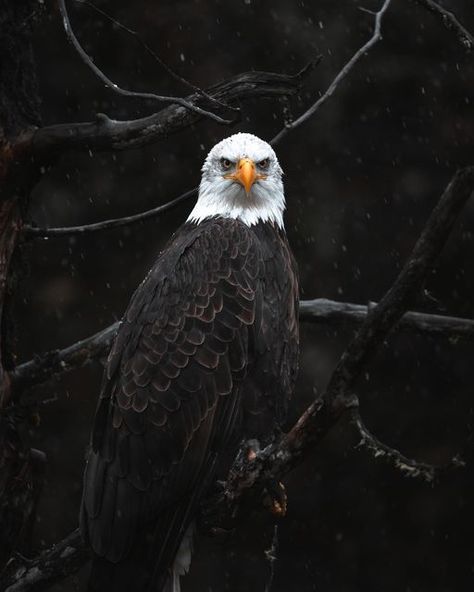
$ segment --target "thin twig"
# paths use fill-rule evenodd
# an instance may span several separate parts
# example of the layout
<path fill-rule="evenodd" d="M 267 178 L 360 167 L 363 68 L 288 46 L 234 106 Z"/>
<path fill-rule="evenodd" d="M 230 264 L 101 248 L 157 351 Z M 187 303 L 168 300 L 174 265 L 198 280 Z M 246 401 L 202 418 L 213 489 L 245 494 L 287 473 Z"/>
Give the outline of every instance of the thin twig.
<path fill-rule="evenodd" d="M 408 458 L 396 449 L 389 446 L 384 443 L 371 433 L 362 421 L 358 408 L 354 408 L 350 412 L 351 423 L 356 427 L 360 438 L 357 448 L 362 448 L 366 450 L 377 460 L 382 461 L 392 466 L 399 471 L 403 476 L 422 479 L 428 483 L 432 483 L 448 471 L 455 469 L 463 468 L 465 464 L 460 458 L 456 457 L 444 465 L 435 465 L 422 462 Z"/>
<path fill-rule="evenodd" d="M 146 220 L 153 219 L 165 212 L 173 209 L 184 201 L 194 197 L 197 193 L 198 188 L 193 188 L 166 203 L 151 209 L 134 215 L 112 219 L 90 224 L 70 227 L 42 228 L 26 225 L 22 228 L 25 235 L 34 238 L 49 238 L 89 234 L 94 232 L 118 228 L 126 226 L 129 227 Z"/>
<path fill-rule="evenodd" d="M 440 18 L 444 26 L 449 30 L 454 32 L 465 50 L 470 53 L 474 48 L 474 37 L 458 20 L 454 14 L 441 6 L 436 2 L 432 0 L 411 0 L 425 8 Z"/>
<path fill-rule="evenodd" d="M 148 92 L 137 92 L 124 89 L 119 86 L 115 83 L 103 72 L 94 63 L 79 42 L 72 28 L 66 7 L 65 0 L 58 0 L 59 7 L 66 36 L 83 61 L 102 82 L 109 88 L 118 94 L 125 97 L 136 98 L 158 101 L 164 103 L 178 104 L 185 108 L 211 119 L 221 124 L 228 125 L 234 122 L 232 120 L 227 120 L 190 102 L 183 98 L 160 95 Z"/>
<path fill-rule="evenodd" d="M 382 39 L 381 26 L 383 17 L 389 7 L 391 0 L 384 0 L 382 7 L 374 14 L 375 20 L 373 33 L 370 39 L 361 47 L 356 52 L 338 73 L 324 94 L 314 103 L 300 116 L 295 120 L 285 125 L 274 137 L 270 142 L 271 145 L 275 145 L 281 141 L 287 134 L 300 126 L 316 113 L 323 104 L 333 95 L 341 81 L 345 78 L 356 64 L 378 41 Z"/>
<path fill-rule="evenodd" d="M 267 560 L 269 564 L 269 577 L 265 587 L 265 592 L 271 592 L 272 587 L 275 575 L 275 565 L 278 558 L 278 542 L 279 544 L 278 535 L 278 524 L 274 525 L 272 540 L 270 548 L 265 550 L 265 555 Z"/>
<path fill-rule="evenodd" d="M 77 3 L 82 4 L 92 9 L 110 22 L 118 28 L 122 30 L 134 38 L 140 45 L 170 76 L 190 89 L 205 98 L 212 103 L 223 108 L 237 112 L 241 111 L 238 107 L 234 107 L 216 99 L 200 88 L 181 76 L 166 64 L 149 45 L 143 41 L 138 32 L 126 26 L 105 11 L 88 0 L 73 0 Z"/>

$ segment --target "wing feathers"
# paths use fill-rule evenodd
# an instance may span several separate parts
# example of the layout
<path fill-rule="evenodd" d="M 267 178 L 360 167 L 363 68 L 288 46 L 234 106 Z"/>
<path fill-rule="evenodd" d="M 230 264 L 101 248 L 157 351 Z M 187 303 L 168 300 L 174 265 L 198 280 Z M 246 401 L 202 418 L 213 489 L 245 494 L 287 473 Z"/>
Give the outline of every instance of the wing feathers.
<path fill-rule="evenodd" d="M 211 450 L 218 450 L 230 439 L 240 408 L 240 385 L 253 362 L 253 354 L 260 346 L 253 343 L 258 335 L 265 337 L 264 333 L 254 328 L 256 318 L 262 319 L 263 272 L 259 241 L 249 228 L 234 220 L 215 220 L 191 229 L 185 228 L 158 260 L 150 274 L 134 295 L 110 354 L 93 436 L 94 453 L 90 456 L 86 473 L 83 505 L 90 542 L 96 553 L 114 562 L 122 560 L 128 555 L 135 538 L 142 540 L 144 525 L 155 525 L 152 538 L 165 563 L 172 560 L 178 534 L 185 529 L 193 497 L 211 477 L 215 462 L 210 460 Z"/>

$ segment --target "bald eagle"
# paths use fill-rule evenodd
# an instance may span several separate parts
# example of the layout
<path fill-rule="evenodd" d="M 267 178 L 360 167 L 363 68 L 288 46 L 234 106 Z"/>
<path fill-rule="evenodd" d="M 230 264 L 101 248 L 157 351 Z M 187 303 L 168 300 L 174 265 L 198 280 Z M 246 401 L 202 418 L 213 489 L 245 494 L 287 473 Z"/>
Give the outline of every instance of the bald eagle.
<path fill-rule="evenodd" d="M 190 561 L 193 525 L 200 503 L 218 474 L 225 474 L 242 438 L 264 437 L 284 421 L 287 403 L 293 391 L 298 359 L 298 286 L 296 265 L 285 235 L 283 216 L 285 205 L 281 167 L 271 146 L 254 135 L 239 133 L 221 141 L 209 153 L 203 165 L 198 199 L 185 224 L 179 228 L 133 296 L 122 321 L 107 362 L 91 439 L 91 448 L 85 472 L 80 528 L 94 555 L 90 581 L 90 590 L 177 592 L 180 588 L 179 577 L 188 571 Z"/>

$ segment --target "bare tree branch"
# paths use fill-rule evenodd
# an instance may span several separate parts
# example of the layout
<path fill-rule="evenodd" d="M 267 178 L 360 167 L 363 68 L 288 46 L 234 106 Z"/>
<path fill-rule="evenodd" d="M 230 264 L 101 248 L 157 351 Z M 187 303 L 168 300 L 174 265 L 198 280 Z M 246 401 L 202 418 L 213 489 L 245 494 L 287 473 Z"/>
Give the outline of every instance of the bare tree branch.
<path fill-rule="evenodd" d="M 238 112 L 239 108 L 234 107 L 220 101 L 212 97 L 199 87 L 193 84 L 178 74 L 164 62 L 150 46 L 142 40 L 137 31 L 131 29 L 117 20 L 105 11 L 87 0 L 75 0 L 75 2 L 86 6 L 92 9 L 97 13 L 108 20 L 114 25 L 134 38 L 141 46 L 161 67 L 165 69 L 168 74 L 176 80 L 186 86 L 193 91 L 208 99 L 211 103 L 232 111 Z"/>
<path fill-rule="evenodd" d="M 269 564 L 269 577 L 267 582 L 265 586 L 265 592 L 270 592 L 273 584 L 275 573 L 275 565 L 278 558 L 278 548 L 279 544 L 278 535 L 278 524 L 274 525 L 272 540 L 269 548 L 265 550 L 265 555 L 267 560 Z"/>
<path fill-rule="evenodd" d="M 143 221 L 156 218 L 166 211 L 171 210 L 183 202 L 193 197 L 197 194 L 198 188 L 196 187 L 186 192 L 166 203 L 146 211 L 133 215 L 90 224 L 70 227 L 42 228 L 26 225 L 22 229 L 26 236 L 33 238 L 49 238 L 89 234 L 94 232 L 113 229 L 126 226 L 130 227 Z"/>
<path fill-rule="evenodd" d="M 231 470 L 224 490 L 216 503 L 231 509 L 248 489 L 261 490 L 266 481 L 280 479 L 300 463 L 325 436 L 347 410 L 357 408 L 358 402 L 353 393 L 355 384 L 371 355 L 407 310 L 409 304 L 420 288 L 435 259 L 444 245 L 461 210 L 474 190 L 474 166 L 457 172 L 447 187 L 428 220 L 409 258 L 393 284 L 377 306 L 373 308 L 361 327 L 342 355 L 331 377 L 323 395 L 309 406 L 291 430 L 278 441 L 253 455 L 240 456 Z"/>
<path fill-rule="evenodd" d="M 406 477 L 420 478 L 429 483 L 433 483 L 436 480 L 444 473 L 450 470 L 464 467 L 465 463 L 460 458 L 456 457 L 444 465 L 433 465 L 411 459 L 402 454 L 401 452 L 387 445 L 381 441 L 369 431 L 363 422 L 358 408 L 351 409 L 351 421 L 356 428 L 361 438 L 357 446 L 366 450 L 377 460 L 382 461 L 392 466 L 399 471 Z"/>
<path fill-rule="evenodd" d="M 458 39 L 466 51 L 469 52 L 474 49 L 474 36 L 459 22 L 454 14 L 441 6 L 436 2 L 432 0 L 411 0 L 414 2 L 425 8 L 440 18 L 444 26 L 449 30 L 455 33 Z"/>
<path fill-rule="evenodd" d="M 383 17 L 389 7 L 391 0 L 384 0 L 382 7 L 377 12 L 373 13 L 375 20 L 373 33 L 370 39 L 361 47 L 356 52 L 338 73 L 324 94 L 300 116 L 291 123 L 287 123 L 283 129 L 269 142 L 273 145 L 279 143 L 288 133 L 301 125 L 316 113 L 319 109 L 333 94 L 339 85 L 357 63 L 378 41 L 382 39 L 381 26 Z"/>
<path fill-rule="evenodd" d="M 14 401 L 18 394 L 25 389 L 45 382 L 54 376 L 65 373 L 73 369 L 79 368 L 98 358 L 106 356 L 117 331 L 120 323 L 116 322 L 103 330 L 64 349 L 51 351 L 42 356 L 37 357 L 16 367 L 11 376 L 11 385 Z"/>
<path fill-rule="evenodd" d="M 30 590 L 43 591 L 55 582 L 75 573 L 80 569 L 89 558 L 90 552 L 82 541 L 79 531 L 75 530 L 58 543 L 45 550 L 33 559 L 28 559 L 18 556 L 12 557 L 0 575 L 0 589 L 6 592 L 26 592 Z"/>
<path fill-rule="evenodd" d="M 100 80 L 109 88 L 118 94 L 125 97 L 145 99 L 152 100 L 165 103 L 178 104 L 200 115 L 211 119 L 221 124 L 229 125 L 234 122 L 231 120 L 226 120 L 211 112 L 203 109 L 191 102 L 183 98 L 159 95 L 148 92 L 136 92 L 121 88 L 103 73 L 94 63 L 79 42 L 72 28 L 66 6 L 65 0 L 58 0 L 59 9 L 61 14 L 64 29 L 67 39 L 74 48 L 82 60 L 97 77 Z"/>
<path fill-rule="evenodd" d="M 203 505 L 203 516 L 215 516 L 221 513 L 234 515 L 242 497 L 252 492 L 261 492 L 267 483 L 282 478 L 301 462 L 326 435 L 348 410 L 354 418 L 358 407 L 357 397 L 353 393 L 355 384 L 370 356 L 404 314 L 410 302 L 419 290 L 435 259 L 444 245 L 458 216 L 474 189 L 474 167 L 458 171 L 449 184 L 432 213 L 409 258 L 394 283 L 379 303 L 372 309 L 358 332 L 346 349 L 332 375 L 323 396 L 312 403 L 289 432 L 273 443 L 251 455 L 239 453 L 230 471 L 225 485 Z M 78 535 L 75 531 L 66 539 L 51 549 L 44 552 L 36 559 L 19 562 L 13 576 L 9 571 L 0 582 L 8 592 L 25 592 L 31 590 L 41 590 L 46 582 L 51 582 L 75 572 L 87 559 L 87 553 L 78 541 Z M 368 445 L 374 453 L 381 449 L 394 464 L 404 461 L 408 468 L 416 468 L 412 461 L 378 441 L 361 423 L 360 427 Z M 37 566 L 46 555 L 50 558 L 49 573 L 55 574 L 52 580 L 42 569 L 28 570 L 28 566 Z M 415 463 L 419 470 L 412 474 L 425 478 L 430 475 L 429 465 Z M 65 547 L 72 550 L 67 552 L 66 559 L 56 549 Z M 65 542 L 71 539 L 77 544 L 73 545 Z M 453 465 L 459 466 L 459 461 L 453 461 Z"/>
<path fill-rule="evenodd" d="M 23 135 L 12 149 L 16 161 L 33 160 L 37 163 L 48 163 L 64 150 L 74 150 L 117 151 L 140 147 L 153 143 L 197 122 L 202 116 L 179 105 L 171 105 L 147 117 L 126 121 L 113 120 L 103 114 L 97 114 L 95 122 L 57 124 L 40 128 Z M 206 92 L 216 99 L 233 103 L 251 98 L 289 96 L 298 92 L 304 80 L 319 61 L 319 59 L 312 62 L 296 75 L 288 75 L 254 71 L 241 74 L 213 86 Z M 203 100 L 197 93 L 186 98 L 189 103 L 198 103 Z"/>
<path fill-rule="evenodd" d="M 18 394 L 27 388 L 40 384 L 49 380 L 53 377 L 81 367 L 98 358 L 104 357 L 108 352 L 119 325 L 117 322 L 103 330 L 62 350 L 53 350 L 17 366 L 11 375 L 11 380 L 13 392 Z M 355 304 L 334 301 L 322 298 L 300 302 L 300 322 L 331 324 L 338 325 L 346 323 L 353 325 L 359 325 L 364 322 L 375 304 L 369 307 Z M 441 336 L 453 339 L 474 339 L 474 320 L 440 315 L 436 315 L 414 312 L 407 312 L 398 323 L 397 328 L 435 336 Z"/>
<path fill-rule="evenodd" d="M 474 320 L 436 314 L 430 314 L 418 312 L 406 312 L 395 328 L 418 333 L 425 335 L 441 336 L 451 339 L 474 339 Z M 371 303 L 367 306 L 322 299 L 300 301 L 300 321 L 313 323 L 358 325 L 362 324 L 376 303 Z"/>

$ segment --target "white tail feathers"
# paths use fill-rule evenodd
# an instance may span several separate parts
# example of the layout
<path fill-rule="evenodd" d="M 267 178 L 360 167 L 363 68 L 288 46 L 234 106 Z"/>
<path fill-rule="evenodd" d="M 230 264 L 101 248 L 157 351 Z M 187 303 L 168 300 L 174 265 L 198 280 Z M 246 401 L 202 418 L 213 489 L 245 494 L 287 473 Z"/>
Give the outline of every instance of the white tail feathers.
<path fill-rule="evenodd" d="M 170 577 L 163 592 L 181 592 L 180 577 L 187 574 L 189 570 L 192 558 L 193 544 L 193 538 L 195 527 L 193 522 L 188 528 L 182 540 L 173 564 Z"/>

